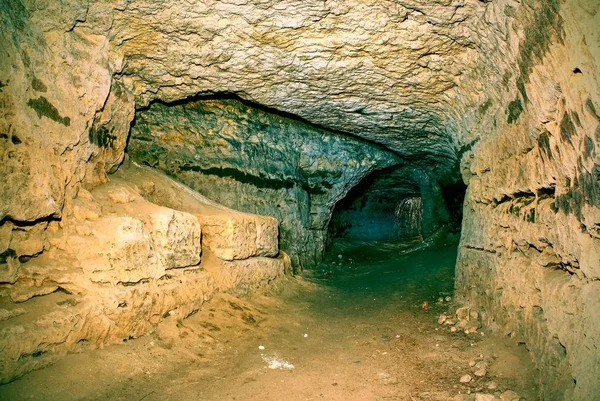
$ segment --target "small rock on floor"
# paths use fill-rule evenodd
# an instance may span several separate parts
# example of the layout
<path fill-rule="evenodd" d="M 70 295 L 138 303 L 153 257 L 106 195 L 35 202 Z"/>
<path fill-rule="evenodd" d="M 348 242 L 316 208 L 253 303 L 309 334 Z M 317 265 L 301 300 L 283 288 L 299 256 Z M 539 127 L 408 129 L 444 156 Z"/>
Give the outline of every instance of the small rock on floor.
<path fill-rule="evenodd" d="M 482 377 L 486 375 L 487 374 L 487 370 L 488 364 L 485 362 L 479 361 L 481 362 L 476 363 L 474 367 L 475 368 L 474 375 L 480 377 Z"/>
<path fill-rule="evenodd" d="M 521 400 L 521 397 L 515 392 L 511 390 L 507 390 L 509 391 L 506 391 L 500 395 L 500 399 L 503 401 L 517 401 Z"/>
<path fill-rule="evenodd" d="M 494 395 L 490 394 L 477 393 L 475 396 L 475 401 L 496 401 L 497 399 Z"/>

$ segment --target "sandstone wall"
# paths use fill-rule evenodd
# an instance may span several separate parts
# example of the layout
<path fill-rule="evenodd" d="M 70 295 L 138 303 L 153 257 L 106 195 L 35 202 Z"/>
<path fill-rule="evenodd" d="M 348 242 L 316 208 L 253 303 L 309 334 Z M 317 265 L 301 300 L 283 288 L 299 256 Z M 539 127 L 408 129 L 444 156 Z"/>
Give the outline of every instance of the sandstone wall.
<path fill-rule="evenodd" d="M 512 32 L 511 41 L 519 43 L 515 68 L 510 71 L 503 110 L 489 110 L 497 127 L 482 132 L 478 129 L 479 139 L 463 157 L 463 175 L 468 187 L 464 211 L 463 230 L 457 269 L 457 290 L 470 304 L 484 307 L 487 324 L 525 344 L 539 367 L 544 400 L 598 400 L 600 392 L 600 314 L 600 163 L 598 148 L 600 141 L 600 50 L 599 46 L 600 6 L 597 2 L 569 1 L 565 2 L 545 2 L 521 9 L 515 17 L 523 22 L 524 29 Z"/>
<path fill-rule="evenodd" d="M 183 319 L 196 311 L 217 292 L 225 291 L 243 295 L 276 289 L 286 273 L 291 272 L 291 263 L 287 255 L 279 252 L 277 221 L 273 218 L 240 213 L 206 200 L 192 191 L 156 172 L 127 165 L 110 182 L 97 186 L 92 192 L 81 189 L 61 222 L 52 222 L 26 230 L 17 228 L 13 232 L 0 283 L 0 383 L 5 383 L 23 374 L 55 361 L 68 353 L 126 341 L 149 333 L 157 323 L 166 318 Z M 38 248 L 43 249 L 30 257 L 23 257 Z M 176 204 L 168 203 L 171 198 L 178 199 Z M 156 200 L 160 205 L 146 199 Z"/>

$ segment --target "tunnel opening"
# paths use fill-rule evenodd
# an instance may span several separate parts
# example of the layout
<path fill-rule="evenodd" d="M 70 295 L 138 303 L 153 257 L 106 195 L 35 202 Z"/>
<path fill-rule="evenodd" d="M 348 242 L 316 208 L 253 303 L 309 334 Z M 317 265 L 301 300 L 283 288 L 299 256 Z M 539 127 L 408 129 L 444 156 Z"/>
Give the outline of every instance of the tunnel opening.
<path fill-rule="evenodd" d="M 346 197 L 338 202 L 335 207 L 329 224 L 328 233 L 330 241 L 337 238 L 360 239 L 387 241 L 398 239 L 418 238 L 422 239 L 422 225 L 423 213 L 421 197 L 418 184 L 410 180 L 400 181 L 394 181 L 392 177 L 398 168 L 383 170 L 370 175 L 362 180 L 359 184 L 351 189 Z"/>
<path fill-rule="evenodd" d="M 439 245 L 458 240 L 462 218 L 462 207 L 466 186 L 459 180 L 441 185 L 424 171 L 413 167 L 403 166 L 394 166 L 374 172 L 366 177 L 357 185 L 350 190 L 345 198 L 336 203 L 328 227 L 328 245 L 339 239 L 385 242 L 422 243 L 432 239 L 432 246 Z"/>
<path fill-rule="evenodd" d="M 137 111 L 128 141 L 127 153 L 132 161 L 160 170 L 210 199 L 231 209 L 275 217 L 279 224 L 279 246 L 290 256 L 295 272 L 317 267 L 331 242 L 340 238 L 432 246 L 441 246 L 458 240 L 465 187 L 454 172 L 440 174 L 439 164 L 427 162 L 435 150 L 422 149 L 424 157 L 410 161 L 399 156 L 397 152 L 351 134 L 315 125 L 300 117 L 245 100 L 230 92 L 182 99 L 174 102 L 155 101 Z"/>

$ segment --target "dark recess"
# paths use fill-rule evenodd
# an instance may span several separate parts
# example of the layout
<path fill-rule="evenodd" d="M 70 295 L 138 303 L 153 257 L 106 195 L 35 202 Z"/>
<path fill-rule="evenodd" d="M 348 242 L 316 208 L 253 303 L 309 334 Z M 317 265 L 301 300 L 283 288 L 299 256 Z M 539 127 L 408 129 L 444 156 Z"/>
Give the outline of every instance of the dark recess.
<path fill-rule="evenodd" d="M 459 233 L 462 222 L 464 200 L 467 187 L 461 179 L 457 181 L 449 184 L 441 188 L 443 197 L 450 216 L 450 222 L 449 226 L 451 230 Z"/>
<path fill-rule="evenodd" d="M 106 148 L 108 147 L 113 148 L 114 141 L 118 138 L 114 135 L 112 135 L 112 129 L 110 132 L 106 127 L 102 126 L 97 127 L 93 126 L 89 131 L 88 137 L 91 143 L 102 148 Z"/>

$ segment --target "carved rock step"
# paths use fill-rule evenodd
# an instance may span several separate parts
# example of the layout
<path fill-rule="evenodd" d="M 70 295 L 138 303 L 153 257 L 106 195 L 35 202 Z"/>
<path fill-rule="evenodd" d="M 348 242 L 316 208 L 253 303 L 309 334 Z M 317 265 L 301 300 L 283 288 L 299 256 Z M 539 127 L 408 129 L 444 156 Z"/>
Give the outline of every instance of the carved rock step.
<path fill-rule="evenodd" d="M 30 371 L 44 367 L 58 360 L 68 353 L 78 352 L 108 344 L 116 344 L 147 334 L 155 324 L 166 318 L 183 319 L 195 312 L 218 292 L 231 292 L 237 294 L 250 294 L 257 291 L 274 290 L 284 277 L 284 272 L 290 265 L 288 256 L 283 253 L 277 258 L 256 257 L 241 261 L 221 261 L 222 265 L 215 265 L 207 269 L 197 268 L 169 270 L 161 279 L 144 279 L 137 283 L 123 283 L 112 286 L 94 286 L 85 294 L 71 294 L 65 291 L 56 291 L 48 295 L 32 298 L 25 302 L 16 304 L 0 294 L 0 384 L 6 383 Z"/>
<path fill-rule="evenodd" d="M 276 289 L 291 267 L 289 256 L 278 250 L 278 225 L 274 218 L 241 213 L 220 206 L 162 175 L 132 165 L 126 172 L 135 177 L 130 182 L 122 173 L 89 192 L 83 189 L 66 209 L 62 220 L 48 223 L 41 241 L 31 242 L 29 232 L 19 232 L 0 244 L 4 248 L 13 250 L 4 257 L 11 268 L 0 280 L 0 384 L 8 382 L 30 371 L 52 363 L 68 353 L 121 342 L 147 334 L 160 320 L 172 317 L 183 319 L 195 312 L 217 292 L 230 292 L 240 295 Z M 165 203 L 160 206 L 147 199 Z"/>
<path fill-rule="evenodd" d="M 136 189 L 145 199 L 156 204 L 178 210 L 185 210 L 193 214 L 201 223 L 203 235 L 202 244 L 211 251 L 213 255 L 223 260 L 239 260 L 255 256 L 272 257 L 278 255 L 278 221 L 272 217 L 239 212 L 222 206 L 206 198 L 182 184 L 176 182 L 160 172 L 131 163 L 120 169 L 113 180 L 114 183 L 122 183 Z"/>

